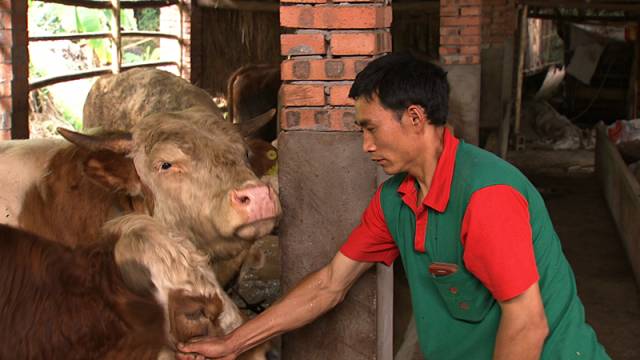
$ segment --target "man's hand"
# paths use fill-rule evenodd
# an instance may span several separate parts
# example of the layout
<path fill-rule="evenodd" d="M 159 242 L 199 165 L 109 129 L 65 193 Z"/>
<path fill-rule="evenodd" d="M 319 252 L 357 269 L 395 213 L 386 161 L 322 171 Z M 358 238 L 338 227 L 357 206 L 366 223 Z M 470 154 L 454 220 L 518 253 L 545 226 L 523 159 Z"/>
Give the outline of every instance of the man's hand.
<path fill-rule="evenodd" d="M 237 356 L 232 351 L 228 343 L 224 338 L 214 337 L 203 337 L 199 338 L 196 338 L 186 343 L 178 345 L 178 352 L 175 357 L 179 360 L 198 360 L 211 359 L 234 360 Z"/>

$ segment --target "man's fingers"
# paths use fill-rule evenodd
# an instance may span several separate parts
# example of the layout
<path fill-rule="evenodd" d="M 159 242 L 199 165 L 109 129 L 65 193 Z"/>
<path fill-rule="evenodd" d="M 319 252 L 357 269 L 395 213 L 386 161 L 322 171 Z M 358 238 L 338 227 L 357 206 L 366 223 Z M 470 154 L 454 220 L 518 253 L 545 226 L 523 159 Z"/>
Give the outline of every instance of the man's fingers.
<path fill-rule="evenodd" d="M 199 360 L 204 360 L 204 357 L 200 357 L 199 353 L 206 353 L 206 351 L 211 346 L 204 341 L 200 341 L 196 340 L 195 341 L 191 341 L 187 343 L 182 344 L 178 344 L 178 348 L 180 352 L 187 353 L 198 353 L 198 355 L 194 354 L 195 357 L 192 359 Z"/>

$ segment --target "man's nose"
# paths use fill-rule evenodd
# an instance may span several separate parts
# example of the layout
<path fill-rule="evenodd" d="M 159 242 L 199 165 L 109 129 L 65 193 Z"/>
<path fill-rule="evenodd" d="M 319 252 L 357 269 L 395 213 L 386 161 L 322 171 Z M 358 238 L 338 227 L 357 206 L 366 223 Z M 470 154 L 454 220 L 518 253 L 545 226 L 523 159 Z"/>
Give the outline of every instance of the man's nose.
<path fill-rule="evenodd" d="M 371 152 L 375 151 L 375 145 L 371 138 L 371 136 L 365 132 L 363 132 L 363 141 L 362 148 L 365 153 Z"/>

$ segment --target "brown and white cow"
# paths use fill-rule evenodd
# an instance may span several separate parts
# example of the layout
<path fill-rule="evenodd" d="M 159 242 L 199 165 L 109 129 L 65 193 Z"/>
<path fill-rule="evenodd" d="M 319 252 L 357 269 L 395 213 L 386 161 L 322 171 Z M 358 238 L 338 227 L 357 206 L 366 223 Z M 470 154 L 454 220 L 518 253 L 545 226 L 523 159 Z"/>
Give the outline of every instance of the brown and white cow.
<path fill-rule="evenodd" d="M 212 121 L 209 111 L 198 108 L 192 108 L 179 112 L 154 114 L 139 121 L 129 133 L 89 136 L 62 130 L 63 135 L 79 147 L 96 154 L 103 152 L 125 156 L 131 159 L 135 175 L 96 156 L 82 162 L 83 166 L 92 168 L 102 175 L 104 182 L 125 188 L 130 196 L 139 196 L 149 213 L 145 215 L 129 215 L 118 217 L 106 225 L 105 232 L 118 234 L 114 252 L 123 274 L 137 274 L 126 277 L 129 284 L 153 284 L 157 301 L 164 307 L 166 317 L 170 318 L 169 306 L 171 294 L 186 290 L 189 296 L 209 296 L 202 286 L 198 286 L 199 274 L 206 273 L 210 260 L 216 267 L 228 253 L 234 253 L 235 248 L 248 248 L 245 244 L 270 232 L 280 212 L 280 206 L 273 189 L 259 181 L 248 165 L 247 147 L 238 131 L 229 123 L 220 119 Z M 27 181 L 32 186 L 22 187 L 5 179 L 5 185 L 28 190 L 21 195 L 24 200 L 32 187 L 40 185 L 39 178 L 48 176 L 46 165 L 37 171 L 38 165 L 46 164 L 59 150 L 43 146 L 35 164 L 26 167 L 33 171 Z M 24 155 L 6 163 L 18 166 L 21 161 L 29 162 L 28 155 L 10 147 L 4 149 L 0 154 L 10 160 L 16 153 Z M 219 291 L 212 271 L 203 280 L 222 298 L 227 296 Z M 232 313 L 224 309 L 230 302 L 223 302 L 223 315 L 217 319 L 225 332 L 228 328 L 221 319 Z M 37 189 L 43 201 L 49 198 L 51 188 L 45 187 Z M 207 255 L 196 261 L 187 255 L 197 251 Z M 98 246 L 106 243 L 103 236 L 93 242 Z M 72 183 L 70 188 L 61 189 L 72 194 L 77 189 Z M 233 315 L 230 324 L 238 325 L 237 316 Z M 194 272 L 193 264 L 206 264 L 199 267 Z M 185 270 L 181 271 L 181 262 Z"/>
<path fill-rule="evenodd" d="M 157 213 L 160 205 L 154 197 L 149 194 L 149 185 L 140 182 L 139 174 L 140 166 L 136 167 L 131 157 L 125 153 L 89 144 L 76 136 L 71 138 L 77 144 L 71 144 L 63 140 L 23 140 L 0 142 L 0 223 L 16 226 L 50 239 L 74 246 L 80 241 L 86 243 L 96 241 L 102 224 L 119 215 L 130 213 Z M 239 156 L 237 162 L 249 175 L 243 175 L 257 180 L 244 163 L 246 149 L 237 131 L 220 117 L 216 117 L 202 108 L 193 108 L 182 112 L 155 115 L 146 120 L 146 127 L 162 129 L 160 124 L 169 123 L 179 132 L 162 135 L 173 139 L 174 144 L 194 148 L 188 140 L 196 140 L 200 137 L 210 139 L 216 149 L 201 149 L 195 155 L 201 160 L 218 161 Z M 222 226 L 216 228 L 215 234 L 208 232 L 208 241 L 201 241 L 200 245 L 210 253 L 221 283 L 225 284 L 238 273 L 243 257 L 254 238 L 246 228 L 233 236 Z M 220 169 L 209 169 L 210 173 L 199 169 L 201 178 L 215 180 Z M 119 137 L 119 133 L 108 133 L 101 136 L 106 140 Z M 226 132 L 230 133 L 235 144 L 229 147 L 229 135 L 219 136 Z M 216 135 L 212 135 L 208 127 L 219 128 Z M 200 225 L 199 233 L 205 232 Z"/>

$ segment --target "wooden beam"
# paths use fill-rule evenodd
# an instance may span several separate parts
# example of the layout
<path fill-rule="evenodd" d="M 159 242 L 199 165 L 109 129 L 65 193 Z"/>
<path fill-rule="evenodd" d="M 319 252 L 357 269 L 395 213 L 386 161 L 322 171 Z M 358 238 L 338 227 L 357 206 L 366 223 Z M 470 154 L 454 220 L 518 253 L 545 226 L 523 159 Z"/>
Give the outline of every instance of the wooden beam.
<path fill-rule="evenodd" d="M 404 12 L 409 12 L 432 13 L 440 13 L 440 2 L 427 1 L 427 2 L 421 1 L 423 2 L 405 2 L 391 3 L 393 11 Z"/>
<path fill-rule="evenodd" d="M 106 68 L 101 68 L 83 71 L 70 74 L 63 75 L 39 79 L 29 84 L 29 91 L 63 82 L 78 80 L 112 73 L 111 67 L 104 67 Z M 172 66 L 180 67 L 180 65 L 173 61 L 157 61 L 153 62 L 144 62 L 122 65 L 123 70 L 140 67 L 149 67 Z"/>
<path fill-rule="evenodd" d="M 227 9 L 244 11 L 267 12 L 279 12 L 280 2 L 275 2 L 248 0 L 198 0 L 198 6 L 220 9 Z M 393 11 L 406 12 L 439 13 L 440 9 L 440 4 L 436 1 L 411 1 L 413 2 L 393 3 L 392 5 Z"/>
<path fill-rule="evenodd" d="M 264 12 L 279 12 L 280 3 L 278 2 L 247 0 L 198 0 L 198 6 L 220 9 L 245 11 Z"/>
<path fill-rule="evenodd" d="M 525 55 L 525 50 L 527 45 L 528 23 L 528 5 L 524 5 L 519 9 L 518 38 L 518 53 L 516 73 L 516 96 L 514 108 L 515 112 L 514 117 L 514 136 L 518 136 L 520 132 L 521 114 L 523 86 Z"/>
<path fill-rule="evenodd" d="M 144 0 L 142 1 L 121 1 L 121 8 L 126 9 L 154 8 L 158 8 L 175 5 L 179 4 L 179 0 Z M 113 7 L 110 1 L 73 0 L 35 0 L 47 3 L 54 3 L 63 5 L 74 6 L 97 9 L 109 9 Z"/>
<path fill-rule="evenodd" d="M 613 16 L 594 16 L 586 15 L 582 16 L 549 14 L 544 14 L 530 13 L 529 18 L 545 19 L 554 20 L 560 20 L 567 21 L 575 23 L 583 23 L 588 22 L 590 23 L 595 21 L 604 22 L 619 22 L 624 23 L 635 22 L 640 21 L 640 14 L 635 15 Z"/>
<path fill-rule="evenodd" d="M 636 11 L 640 12 L 640 4 L 634 4 L 626 2 L 589 2 L 578 0 L 565 0 L 552 2 L 547 0 L 517 0 L 517 4 L 524 5 L 531 7 L 548 8 L 548 9 L 559 8 L 591 9 L 604 10 L 632 11 Z"/>

